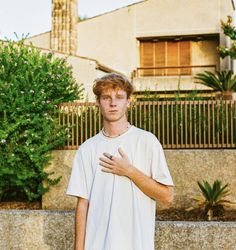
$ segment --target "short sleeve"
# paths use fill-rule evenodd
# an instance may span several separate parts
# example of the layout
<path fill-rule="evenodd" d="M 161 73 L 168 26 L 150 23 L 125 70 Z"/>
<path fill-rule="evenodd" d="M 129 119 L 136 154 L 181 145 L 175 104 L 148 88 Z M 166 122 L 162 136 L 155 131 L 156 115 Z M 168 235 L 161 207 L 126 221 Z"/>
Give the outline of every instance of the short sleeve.
<path fill-rule="evenodd" d="M 168 168 L 166 160 L 163 149 L 161 145 L 157 139 L 155 137 L 155 139 L 152 146 L 152 155 L 151 166 L 152 178 L 156 180 L 156 181 L 165 185 L 175 186 L 174 185 L 174 184 Z"/>
<path fill-rule="evenodd" d="M 88 156 L 88 153 L 87 155 L 81 147 L 76 153 L 75 157 L 74 158 L 73 165 L 70 177 L 66 194 L 68 195 L 80 197 L 87 199 L 89 199 L 90 192 L 92 184 L 93 178 L 93 177 L 90 160 Z"/>

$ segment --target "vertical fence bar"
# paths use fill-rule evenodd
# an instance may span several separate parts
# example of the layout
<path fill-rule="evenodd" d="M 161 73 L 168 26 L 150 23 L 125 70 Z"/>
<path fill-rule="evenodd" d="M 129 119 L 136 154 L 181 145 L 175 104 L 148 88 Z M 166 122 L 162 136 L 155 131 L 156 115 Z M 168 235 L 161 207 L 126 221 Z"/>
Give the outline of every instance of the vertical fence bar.
<path fill-rule="evenodd" d="M 223 111 L 225 107 L 226 103 L 225 101 L 222 101 L 222 106 L 220 111 L 221 121 L 221 147 L 224 147 L 224 113 Z"/>
<path fill-rule="evenodd" d="M 183 103 L 184 102 L 180 101 L 180 137 L 181 149 L 183 146 Z"/>
<path fill-rule="evenodd" d="M 153 116 L 151 117 L 153 117 L 152 121 L 153 127 L 153 132 L 156 136 L 156 129 L 155 114 L 155 105 L 156 107 L 155 103 L 156 104 L 153 100 L 152 105 L 153 105 L 152 108 Z"/>
<path fill-rule="evenodd" d="M 210 120 L 211 114 L 210 109 L 211 105 L 210 107 L 210 101 L 208 101 L 207 104 L 207 136 L 208 144 L 208 148 L 210 148 L 210 137 L 211 127 Z"/>
<path fill-rule="evenodd" d="M 78 118 L 79 114 L 78 110 L 79 112 L 78 107 L 79 106 L 74 107 L 76 108 L 76 150 L 78 148 L 79 144 L 79 119 Z"/>
<path fill-rule="evenodd" d="M 226 107 L 224 108 L 226 108 L 225 112 L 226 118 L 226 122 L 225 120 L 226 126 L 225 125 L 226 129 L 226 136 L 225 134 L 226 138 L 226 147 L 230 146 L 229 145 L 229 129 L 228 116 L 229 114 L 228 109 L 229 103 L 230 102 L 226 101 Z"/>
<path fill-rule="evenodd" d="M 174 121 L 173 112 L 174 114 L 173 110 L 174 104 L 173 106 L 173 101 L 171 101 L 171 148 L 175 147 L 174 146 Z"/>
<path fill-rule="evenodd" d="M 84 135 L 83 131 L 84 133 L 83 123 L 84 125 L 83 120 L 83 116 L 85 112 L 84 111 L 85 107 L 81 105 L 82 106 L 79 106 L 81 114 L 80 119 L 81 130 L 80 137 L 81 135 L 80 143 L 82 144 L 84 140 Z"/>
<path fill-rule="evenodd" d="M 160 102 L 158 102 L 157 105 L 157 111 L 158 125 L 158 130 L 157 128 L 158 133 L 157 136 L 159 140 L 161 139 L 160 136 L 160 124 L 161 120 L 160 115 Z"/>
<path fill-rule="evenodd" d="M 233 139 L 234 137 L 233 121 L 234 117 L 233 112 L 233 103 L 231 100 L 230 105 L 230 136 L 231 134 L 230 139 L 230 144 L 232 148 L 234 143 Z"/>
<path fill-rule="evenodd" d="M 201 141 L 202 143 L 201 137 L 202 135 L 201 130 L 202 122 L 201 111 L 201 107 L 202 103 L 203 102 L 199 101 L 198 109 L 198 113 L 199 119 L 198 118 L 199 122 L 199 125 L 198 123 L 199 126 L 198 127 L 199 131 L 198 135 L 199 133 L 198 141 L 199 139 L 198 144 L 199 142 L 199 148 L 201 148 Z"/>
<path fill-rule="evenodd" d="M 207 147 L 206 146 L 206 109 L 205 104 L 206 106 L 206 101 L 203 101 L 203 148 Z"/>
<path fill-rule="evenodd" d="M 197 139 L 196 141 L 197 137 L 197 132 L 196 127 L 197 129 L 197 121 L 196 116 L 197 112 L 196 105 L 196 101 L 194 101 L 194 148 L 196 148 L 197 144 Z"/>
<path fill-rule="evenodd" d="M 189 144 L 191 149 L 193 147 L 193 143 L 192 139 L 193 141 L 192 132 L 193 131 L 192 124 L 192 110 L 193 104 L 190 100 L 189 107 Z"/>
<path fill-rule="evenodd" d="M 143 103 L 139 102 L 139 127 L 142 128 L 142 104 Z"/>
<path fill-rule="evenodd" d="M 176 128 L 176 132 L 175 130 L 176 134 L 175 132 L 176 136 L 176 148 L 179 148 L 179 144 L 178 133 L 178 125 L 179 127 L 178 120 L 178 115 L 179 109 L 178 111 L 179 107 L 178 109 L 179 102 L 177 100 L 176 105 L 176 126 L 175 124 Z"/>
<path fill-rule="evenodd" d="M 71 106 L 71 111 L 70 109 L 71 115 L 71 119 L 72 127 L 71 142 L 71 146 L 74 150 L 74 145 L 75 147 L 74 142 L 75 133 L 74 129 L 75 131 L 74 124 L 74 113 L 73 106 Z"/>
<path fill-rule="evenodd" d="M 187 117 L 188 118 L 187 116 L 188 112 L 187 112 L 189 105 L 190 107 L 189 102 L 185 101 L 184 104 L 184 112 L 185 116 L 184 114 L 185 117 L 184 122 L 185 138 L 185 146 L 187 149 L 188 145 L 188 121 Z"/>
<path fill-rule="evenodd" d="M 169 137 L 170 131 L 169 116 L 169 104 L 170 104 L 167 100 L 166 105 L 166 123 L 167 121 L 166 132 L 167 138 L 166 147 L 169 148 L 170 143 L 169 139 L 170 135 Z"/>
<path fill-rule="evenodd" d="M 215 138 L 216 140 L 215 129 L 215 101 L 213 101 L 212 104 L 212 143 L 214 148 L 216 144 Z"/>
<path fill-rule="evenodd" d="M 165 105 L 163 104 L 165 104 L 162 100 L 162 143 L 164 148 L 165 146 L 165 129 L 164 131 L 165 123 Z"/>

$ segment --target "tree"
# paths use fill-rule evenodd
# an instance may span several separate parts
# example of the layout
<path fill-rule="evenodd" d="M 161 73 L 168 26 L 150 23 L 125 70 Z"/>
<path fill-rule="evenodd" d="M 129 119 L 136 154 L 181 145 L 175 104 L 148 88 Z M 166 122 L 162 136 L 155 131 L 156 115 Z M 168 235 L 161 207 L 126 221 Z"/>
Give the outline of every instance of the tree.
<path fill-rule="evenodd" d="M 67 63 L 65 59 L 56 58 L 52 53 L 44 54 L 37 49 L 31 46 L 25 46 L 23 41 L 17 42 L 0 43 L 0 200 L 27 200 L 31 201 L 39 199 L 41 195 L 48 191 L 50 186 L 58 183 L 59 179 L 50 179 L 50 173 L 45 172 L 44 167 L 48 165 L 51 158 L 51 151 L 64 143 L 67 135 L 65 128 L 59 127 L 57 119 L 57 105 L 63 102 L 71 101 L 82 98 L 83 89 L 81 85 L 77 83 L 73 77 L 71 68 Z"/>

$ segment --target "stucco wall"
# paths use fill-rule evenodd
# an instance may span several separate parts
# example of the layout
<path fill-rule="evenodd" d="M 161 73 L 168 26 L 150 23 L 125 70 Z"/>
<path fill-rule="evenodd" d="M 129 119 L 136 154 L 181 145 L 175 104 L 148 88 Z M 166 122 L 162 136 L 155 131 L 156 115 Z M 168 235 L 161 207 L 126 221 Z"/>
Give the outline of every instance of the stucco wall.
<path fill-rule="evenodd" d="M 177 1 L 169 0 L 164 1 L 160 0 L 148 0 L 105 14 L 80 22 L 78 26 L 78 55 L 86 56 L 97 59 L 100 62 L 124 73 L 128 75 L 139 66 L 139 51 L 137 38 L 161 36 L 207 34 L 220 34 L 220 43 L 225 44 L 225 38 L 221 35 L 220 20 L 222 19 L 226 20 L 227 15 L 233 15 L 233 10 L 231 0 L 222 0 L 218 1 L 212 0 L 207 1 L 201 0 L 181 0 Z"/>
<path fill-rule="evenodd" d="M 74 212 L 66 212 L 62 211 L 58 212 L 52 211 L 6 211 L 2 210 L 0 213 L 0 249 L 5 250 L 73 250 L 74 232 Z M 177 249 L 186 250 L 192 249 L 197 250 L 207 249 L 205 250 L 220 249 L 235 249 L 236 243 L 236 226 L 234 222 L 213 222 L 209 223 L 203 222 L 157 222 L 156 226 L 155 241 L 155 250 L 175 250 Z"/>
<path fill-rule="evenodd" d="M 236 150 L 165 150 L 165 153 L 169 168 L 175 184 L 175 197 L 173 207 L 178 207 L 187 208 L 194 204 L 191 197 L 199 194 L 199 190 L 197 184 L 197 180 L 208 180 L 211 184 L 214 180 L 218 179 L 225 183 L 229 183 L 232 193 L 230 198 L 236 201 Z M 68 181 L 75 152 L 74 150 L 59 150 L 53 152 L 54 159 L 48 169 L 49 172 L 54 171 L 56 176 L 62 176 L 61 182 L 56 186 L 51 188 L 51 191 L 47 193 L 43 196 L 43 209 L 57 209 L 62 210 L 75 208 L 76 198 L 66 196 L 65 194 Z M 164 208 L 160 203 L 158 209 Z"/>
<path fill-rule="evenodd" d="M 51 31 L 47 32 L 37 35 L 30 37 L 29 38 L 25 40 L 25 44 L 31 44 L 31 43 L 36 47 L 48 49 L 50 49 L 50 45 L 51 41 L 50 42 L 51 36 L 51 32 L 49 32 Z"/>

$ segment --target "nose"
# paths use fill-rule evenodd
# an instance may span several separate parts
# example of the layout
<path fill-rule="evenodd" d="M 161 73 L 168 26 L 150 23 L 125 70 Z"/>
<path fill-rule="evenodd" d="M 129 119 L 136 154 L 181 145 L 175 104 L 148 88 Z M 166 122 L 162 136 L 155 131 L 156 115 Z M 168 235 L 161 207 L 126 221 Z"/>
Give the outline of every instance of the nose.
<path fill-rule="evenodd" d="M 111 98 L 110 105 L 111 106 L 116 106 L 116 98 Z"/>

